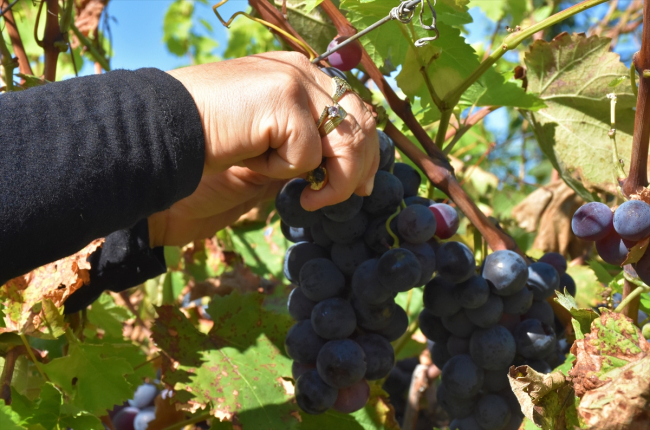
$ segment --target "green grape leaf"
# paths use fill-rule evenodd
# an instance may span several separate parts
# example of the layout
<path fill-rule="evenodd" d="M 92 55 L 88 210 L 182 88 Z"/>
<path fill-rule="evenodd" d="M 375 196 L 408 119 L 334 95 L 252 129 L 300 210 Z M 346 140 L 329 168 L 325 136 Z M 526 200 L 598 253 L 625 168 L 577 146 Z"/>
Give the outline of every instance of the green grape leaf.
<path fill-rule="evenodd" d="M 287 242 L 282 235 L 280 227 L 280 222 L 278 219 L 276 222 L 266 225 L 259 224 L 232 228 L 230 236 L 237 251 L 242 257 L 247 266 L 256 274 L 260 276 L 267 276 L 271 274 L 278 279 L 283 279 L 283 257 L 287 248 Z"/>
<path fill-rule="evenodd" d="M 628 69 L 620 60 L 618 55 L 610 51 L 611 39 L 597 36 L 587 37 L 583 34 L 570 35 L 563 33 L 550 42 L 536 40 L 525 55 L 528 81 L 528 91 L 535 93 L 546 103 L 547 107 L 528 115 L 541 148 L 565 181 L 571 187 L 585 200 L 591 201 L 597 198 L 591 193 L 600 190 L 616 193 L 617 166 L 614 160 L 622 159 L 628 167 L 631 151 L 635 100 L 629 80 L 614 88 L 608 85 L 615 78 L 628 75 Z M 616 114 L 616 144 L 619 155 L 613 156 L 613 141 L 608 135 L 610 128 L 610 100 L 606 97 L 610 92 L 617 95 Z"/>
<path fill-rule="evenodd" d="M 336 29 L 327 15 L 318 8 L 313 8 L 310 10 L 311 5 L 307 2 L 296 0 L 287 0 L 287 15 L 289 23 L 303 38 L 308 44 L 320 54 L 325 52 L 328 45 L 334 38 L 337 34 Z M 282 0 L 276 0 L 271 2 L 279 9 L 282 7 Z"/>
<path fill-rule="evenodd" d="M 228 31 L 228 44 L 224 54 L 224 58 L 237 58 L 267 52 L 279 50 L 280 45 L 270 31 L 262 25 L 256 22 L 240 17 L 233 21 Z"/>
<path fill-rule="evenodd" d="M 96 327 L 101 328 L 104 332 L 103 339 L 117 339 L 122 340 L 123 336 L 123 323 L 134 315 L 126 308 L 115 304 L 114 300 L 110 294 L 104 293 L 93 303 L 87 312 L 87 317 L 90 323 Z"/>
<path fill-rule="evenodd" d="M 135 390 L 133 385 L 129 383 L 125 377 L 133 373 L 133 368 L 125 359 L 120 357 L 120 348 L 113 344 L 91 345 L 73 341 L 69 346 L 68 355 L 51 361 L 43 366 L 45 372 L 52 382 L 56 383 L 71 399 L 71 403 L 82 410 L 95 415 L 103 415 L 107 409 L 121 403 L 131 397 Z"/>
<path fill-rule="evenodd" d="M 176 0 L 170 6 L 165 15 L 163 23 L 163 42 L 167 44 L 167 49 L 172 53 L 180 57 L 188 53 L 189 46 L 189 35 L 193 25 L 192 18 L 194 11 L 194 3 L 184 0 Z"/>
<path fill-rule="evenodd" d="M 566 294 L 556 290 L 556 298 L 553 300 L 569 311 L 573 318 L 572 323 L 576 333 L 576 338 L 583 338 L 585 333 L 589 332 L 592 322 L 600 316 L 593 309 L 589 308 L 579 309 L 575 300 L 570 294 Z"/>
<path fill-rule="evenodd" d="M 61 407 L 61 412 L 60 427 L 65 428 L 70 428 L 76 430 L 105 430 L 105 427 L 99 418 L 80 409 L 69 403 L 64 403 Z M 105 414 L 106 410 L 102 413 Z"/>
<path fill-rule="evenodd" d="M 601 300 L 603 288 L 603 284 L 599 280 L 594 270 L 588 266 L 572 266 L 567 269 L 567 273 L 573 278 L 576 284 L 576 294 L 575 298 L 578 308 L 595 307 Z"/>
<path fill-rule="evenodd" d="M 3 399 L 0 405 L 0 428 L 3 430 L 25 430 L 24 426 L 20 425 L 21 421 L 20 417 L 17 413 L 12 410 L 10 406 L 6 405 Z"/>

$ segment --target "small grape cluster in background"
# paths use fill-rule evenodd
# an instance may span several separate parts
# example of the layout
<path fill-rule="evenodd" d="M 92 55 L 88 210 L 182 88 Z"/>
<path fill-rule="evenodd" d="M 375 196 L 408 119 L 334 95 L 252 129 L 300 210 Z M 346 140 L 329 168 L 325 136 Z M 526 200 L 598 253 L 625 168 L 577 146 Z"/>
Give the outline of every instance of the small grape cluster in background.
<path fill-rule="evenodd" d="M 154 402 L 156 398 L 160 393 L 156 385 L 150 383 L 146 383 L 139 386 L 136 390 L 132 399 L 120 406 L 116 407 L 108 413 L 116 430 L 146 430 L 150 422 L 154 420 L 156 412 Z"/>

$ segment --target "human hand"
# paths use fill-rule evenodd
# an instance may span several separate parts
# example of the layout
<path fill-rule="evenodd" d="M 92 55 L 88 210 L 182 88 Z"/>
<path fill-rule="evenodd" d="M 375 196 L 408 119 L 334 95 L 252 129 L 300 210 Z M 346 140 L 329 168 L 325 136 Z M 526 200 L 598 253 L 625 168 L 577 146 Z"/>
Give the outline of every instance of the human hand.
<path fill-rule="evenodd" d="M 287 179 L 304 175 L 320 165 L 323 157 L 327 157 L 325 166 L 328 172 L 328 182 L 319 192 L 307 188 L 300 199 L 306 210 L 313 210 L 345 200 L 354 192 L 363 196 L 371 192 L 379 160 L 378 140 L 374 118 L 359 97 L 347 92 L 339 102 L 349 115 L 333 132 L 321 138 L 316 127 L 316 121 L 326 105 L 332 105 L 333 84 L 331 79 L 299 53 L 273 52 L 233 60 L 179 69 L 169 72 L 186 87 L 194 99 L 202 120 L 206 143 L 206 157 L 204 174 L 199 190 L 210 175 L 223 171 L 234 165 L 243 165 L 253 171 L 270 178 Z"/>

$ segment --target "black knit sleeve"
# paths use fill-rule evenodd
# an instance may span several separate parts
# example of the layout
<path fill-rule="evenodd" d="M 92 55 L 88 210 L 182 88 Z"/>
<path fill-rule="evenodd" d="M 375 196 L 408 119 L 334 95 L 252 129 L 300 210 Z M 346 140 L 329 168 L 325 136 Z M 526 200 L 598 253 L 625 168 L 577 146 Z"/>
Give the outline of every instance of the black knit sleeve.
<path fill-rule="evenodd" d="M 181 83 L 166 73 L 156 69 L 142 69 L 135 71 L 115 71 L 101 75 L 78 78 L 0 96 L 0 284 L 44 264 L 74 253 L 93 240 L 119 230 L 129 229 L 153 213 L 163 210 L 194 191 L 202 175 L 205 146 L 201 120 L 193 99 Z"/>

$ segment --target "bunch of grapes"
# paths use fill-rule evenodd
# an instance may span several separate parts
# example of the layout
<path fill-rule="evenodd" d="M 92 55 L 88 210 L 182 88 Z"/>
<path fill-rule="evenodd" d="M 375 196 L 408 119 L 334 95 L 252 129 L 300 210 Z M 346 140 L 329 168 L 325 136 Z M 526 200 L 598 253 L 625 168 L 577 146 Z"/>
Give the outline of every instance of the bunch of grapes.
<path fill-rule="evenodd" d="M 431 200 L 416 197 L 421 179 L 417 171 L 407 164 L 395 163 L 393 141 L 380 130 L 380 168 L 375 177 L 373 194 L 364 198 L 353 194 L 347 201 L 313 212 L 306 212 L 300 205 L 300 194 L 309 183 L 299 178 L 287 183 L 276 198 L 276 208 L 282 220 L 282 230 L 285 237 L 294 244 L 286 251 L 284 270 L 286 277 L 298 287 L 292 291 L 288 303 L 289 314 L 297 321 L 287 335 L 285 345 L 287 353 L 294 361 L 292 370 L 296 385 L 296 402 L 306 413 L 317 414 L 332 408 L 345 414 L 360 409 L 367 402 L 370 390 L 367 382 L 385 377 L 393 368 L 395 361 L 394 351 L 390 343 L 401 337 L 408 328 L 408 315 L 394 300 L 397 294 L 425 284 L 431 279 L 436 268 L 435 235 L 446 238 L 454 234 L 458 226 L 458 218 L 454 209 L 444 204 L 430 206 Z M 452 271 L 453 259 L 445 258 L 440 266 Z"/>
<path fill-rule="evenodd" d="M 448 242 L 440 246 L 437 252 L 439 259 L 443 253 L 454 256 L 455 262 L 448 271 L 439 269 L 436 276 L 425 286 L 423 299 L 425 308 L 420 315 L 420 329 L 429 340 L 429 349 L 433 363 L 442 370 L 441 382 L 437 392 L 438 402 L 453 420 L 449 429 L 466 430 L 491 430 L 518 429 L 523 417 L 520 407 L 510 388 L 507 375 L 510 365 L 527 365 L 539 372 L 547 373 L 564 360 L 555 333 L 556 322 L 553 310 L 546 300 L 562 287 L 575 295 L 575 284 L 566 271 L 566 260 L 558 253 L 548 253 L 537 262 L 527 265 L 525 260 L 515 252 L 507 250 L 496 251 L 485 259 L 480 275 L 476 274 L 474 260 L 470 251 L 462 243 Z"/>
<path fill-rule="evenodd" d="M 595 242 L 597 252 L 605 262 L 619 266 L 624 263 L 630 250 L 638 243 L 650 237 L 650 205 L 640 200 L 631 200 L 622 204 L 613 212 L 609 207 L 602 203 L 594 202 L 587 203 L 578 209 L 572 218 L 572 230 L 577 237 L 584 240 Z M 646 252 L 639 261 L 633 264 L 640 279 L 646 283 L 650 283 L 650 253 Z"/>
<path fill-rule="evenodd" d="M 155 408 L 154 403 L 155 399 L 160 393 L 155 384 L 146 383 L 139 386 L 134 394 L 133 399 L 128 400 L 125 404 L 116 407 L 108 413 L 115 428 L 121 430 L 146 430 L 150 422 L 154 420 L 155 416 Z"/>

